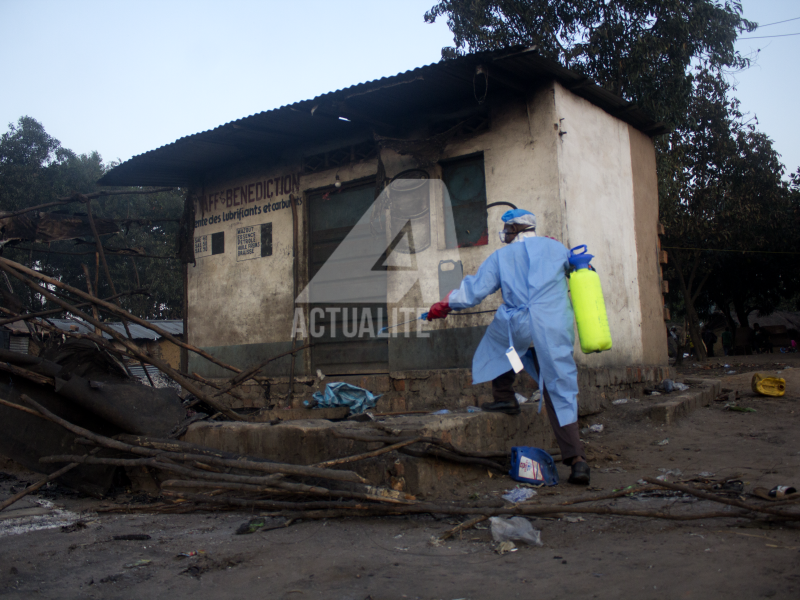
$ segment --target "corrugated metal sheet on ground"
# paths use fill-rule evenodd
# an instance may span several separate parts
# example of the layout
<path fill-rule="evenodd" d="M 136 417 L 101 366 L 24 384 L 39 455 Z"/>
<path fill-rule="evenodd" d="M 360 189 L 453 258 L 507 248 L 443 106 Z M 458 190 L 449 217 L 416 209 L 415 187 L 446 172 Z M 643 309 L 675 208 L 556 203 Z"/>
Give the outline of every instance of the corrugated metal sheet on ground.
<path fill-rule="evenodd" d="M 145 371 L 141 364 L 126 364 L 126 365 L 132 376 L 142 380 L 146 381 Z M 162 372 L 154 366 L 150 365 L 146 365 L 147 372 L 153 377 L 158 375 Z"/>

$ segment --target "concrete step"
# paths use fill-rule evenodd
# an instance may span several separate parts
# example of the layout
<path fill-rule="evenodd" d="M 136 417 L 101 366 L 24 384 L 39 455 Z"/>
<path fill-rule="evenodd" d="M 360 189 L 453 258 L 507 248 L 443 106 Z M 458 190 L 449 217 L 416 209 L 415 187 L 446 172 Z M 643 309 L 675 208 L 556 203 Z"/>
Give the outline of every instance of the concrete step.
<path fill-rule="evenodd" d="M 670 394 L 668 400 L 651 406 L 649 410 L 649 416 L 655 422 L 668 425 L 675 423 L 677 419 L 688 414 L 698 408 L 712 404 L 721 392 L 721 380 L 686 378 L 684 383 L 696 386 L 685 392 L 677 394 Z"/>
<path fill-rule="evenodd" d="M 292 420 L 277 424 L 244 422 L 200 422 L 192 424 L 183 439 L 190 442 L 228 451 L 265 458 L 279 462 L 307 465 L 367 452 L 383 447 L 381 442 L 368 443 L 340 437 L 337 432 L 371 436 L 392 434 L 404 437 L 437 437 L 461 449 L 476 452 L 510 452 L 511 446 L 533 446 L 547 449 L 553 447 L 554 441 L 544 408 L 539 414 L 535 405 L 526 404 L 518 416 L 483 412 L 454 412 L 450 414 L 388 417 L 377 422 L 330 421 L 319 419 Z M 393 452 L 340 467 L 358 472 L 374 485 L 390 487 L 422 497 L 436 497 L 449 490 L 455 485 L 486 476 L 487 467 L 457 464 L 439 459 L 413 457 Z"/>

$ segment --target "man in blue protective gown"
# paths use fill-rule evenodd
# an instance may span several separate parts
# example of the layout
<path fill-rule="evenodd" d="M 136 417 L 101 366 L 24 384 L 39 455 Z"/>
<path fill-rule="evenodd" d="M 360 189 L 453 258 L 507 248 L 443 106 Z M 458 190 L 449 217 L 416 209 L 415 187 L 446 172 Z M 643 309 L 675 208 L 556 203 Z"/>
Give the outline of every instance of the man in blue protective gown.
<path fill-rule="evenodd" d="M 577 368 L 573 357 L 574 335 L 574 315 L 568 295 L 567 274 L 569 270 L 568 249 L 555 239 L 536 236 L 536 216 L 525 209 L 513 209 L 501 216 L 505 227 L 500 233 L 501 241 L 507 245 L 490 255 L 473 276 L 466 276 L 458 289 L 430 308 L 427 320 L 445 318 L 450 311 L 473 307 L 498 290 L 502 290 L 503 302 L 478 347 L 473 359 L 473 385 L 492 380 L 493 402 L 482 405 L 482 409 L 516 415 L 521 412 L 512 387 L 517 373 L 523 367 L 538 382 L 564 463 L 572 468 L 569 482 L 587 485 L 590 480 L 590 471 L 579 435 L 577 395 Z"/>

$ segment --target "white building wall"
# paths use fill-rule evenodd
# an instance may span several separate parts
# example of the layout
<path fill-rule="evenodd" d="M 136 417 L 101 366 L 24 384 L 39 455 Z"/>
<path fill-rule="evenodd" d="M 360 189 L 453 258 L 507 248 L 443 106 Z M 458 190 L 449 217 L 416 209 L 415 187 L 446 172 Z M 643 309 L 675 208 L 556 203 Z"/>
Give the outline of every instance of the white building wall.
<path fill-rule="evenodd" d="M 564 217 L 560 239 L 569 247 L 586 244 L 602 283 L 613 344 L 612 350 L 598 354 L 584 355 L 576 342 L 575 358 L 579 365 L 593 367 L 619 366 L 641 364 L 643 355 L 641 325 L 642 321 L 637 262 L 632 171 L 628 125 L 555 83 L 555 111 L 562 134 L 558 147 L 558 164 L 561 205 Z"/>

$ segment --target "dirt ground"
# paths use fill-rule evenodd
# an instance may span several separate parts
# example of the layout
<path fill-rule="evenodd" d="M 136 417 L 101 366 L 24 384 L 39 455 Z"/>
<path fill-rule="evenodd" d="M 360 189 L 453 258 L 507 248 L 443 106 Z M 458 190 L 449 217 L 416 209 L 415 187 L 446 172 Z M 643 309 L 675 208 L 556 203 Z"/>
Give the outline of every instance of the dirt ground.
<path fill-rule="evenodd" d="M 32 509 L 48 499 L 63 510 L 64 522 L 77 524 L 13 535 L 12 520 L 0 518 L 0 595 L 5 598 L 277 598 L 373 599 L 594 598 L 800 598 L 800 525 L 730 518 L 679 521 L 588 515 L 531 520 L 541 532 L 543 547 L 518 546 L 517 551 L 499 555 L 488 528 L 471 529 L 439 546 L 431 541 L 463 519 L 439 515 L 298 522 L 290 526 L 238 536 L 235 530 L 258 513 L 226 512 L 179 515 L 98 513 L 97 508 L 131 501 L 130 497 L 101 501 L 79 497 L 54 487 L 13 507 Z M 730 412 L 722 402 L 696 410 L 671 427 L 656 426 L 642 412 L 654 397 L 615 406 L 585 424 L 603 423 L 603 433 L 585 433 L 593 466 L 591 491 L 565 483 L 541 490 L 532 502 L 557 502 L 590 494 L 603 494 L 670 471 L 669 480 L 700 478 L 712 481 L 742 479 L 745 492 L 778 484 L 800 486 L 800 354 L 731 357 L 696 366 L 688 360 L 679 375 L 721 379 L 723 388 L 740 391 L 738 405 L 757 412 Z M 683 496 L 621 498 L 596 504 L 641 510 L 670 506 L 674 512 L 701 512 L 725 509 L 720 505 Z M 494 499 L 516 484 L 506 476 L 487 477 L 475 485 L 452 491 L 455 498 Z M 757 370 L 786 378 L 788 394 L 778 399 L 759 398 L 750 391 L 751 374 Z M 0 465 L 0 499 L 38 477 L 31 473 L 10 473 Z M 113 535 L 148 534 L 148 540 L 113 540 Z M 569 469 L 559 466 L 564 481 Z M 198 551 L 192 558 L 178 555 Z"/>

